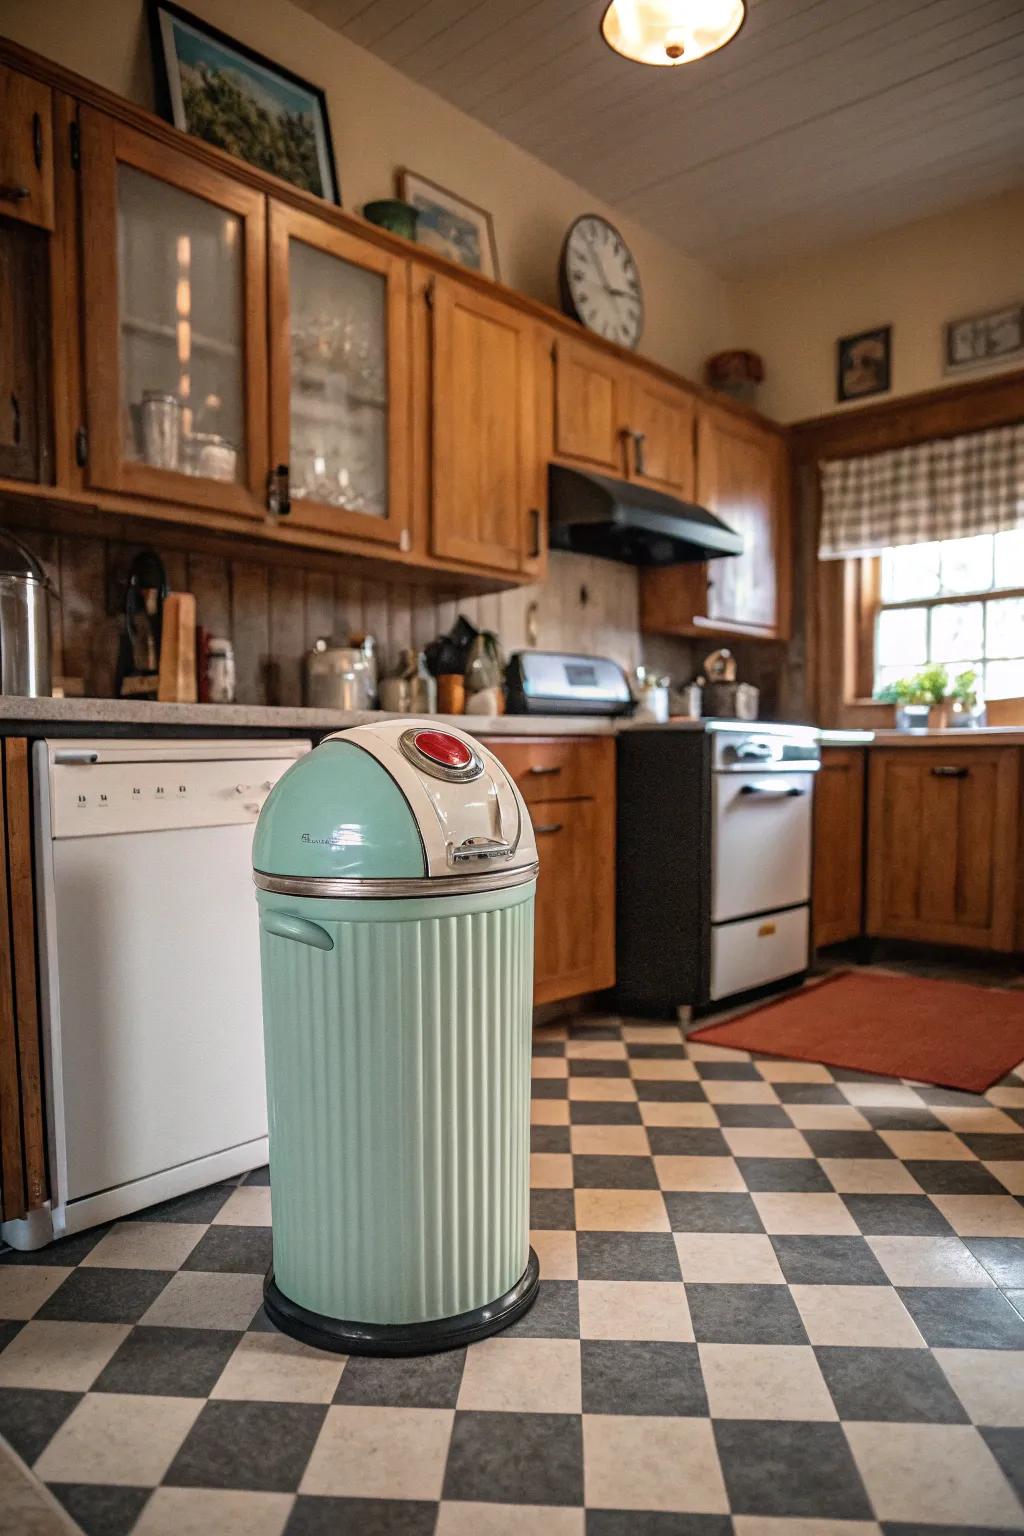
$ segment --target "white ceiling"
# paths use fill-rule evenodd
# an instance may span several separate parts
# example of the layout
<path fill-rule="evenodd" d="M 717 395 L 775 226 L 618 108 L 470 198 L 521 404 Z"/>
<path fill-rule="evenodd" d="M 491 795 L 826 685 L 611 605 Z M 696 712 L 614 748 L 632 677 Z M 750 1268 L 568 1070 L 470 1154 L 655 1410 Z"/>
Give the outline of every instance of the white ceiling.
<path fill-rule="evenodd" d="M 298 0 L 328 24 L 686 251 L 722 270 L 741 271 L 896 225 L 1024 183 L 1024 0 L 752 0 L 743 30 L 726 49 L 687 68 L 651 69 L 622 60 L 605 46 L 597 31 L 605 0 Z"/>

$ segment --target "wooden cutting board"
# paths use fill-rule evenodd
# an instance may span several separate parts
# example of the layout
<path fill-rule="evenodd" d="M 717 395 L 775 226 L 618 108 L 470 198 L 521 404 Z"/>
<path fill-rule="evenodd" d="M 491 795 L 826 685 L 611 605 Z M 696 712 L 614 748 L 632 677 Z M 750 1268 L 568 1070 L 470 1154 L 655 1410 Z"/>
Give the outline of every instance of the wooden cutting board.
<path fill-rule="evenodd" d="M 163 605 L 159 675 L 157 699 L 161 702 L 193 703 L 197 701 L 196 645 L 196 599 L 192 593 L 168 593 Z"/>

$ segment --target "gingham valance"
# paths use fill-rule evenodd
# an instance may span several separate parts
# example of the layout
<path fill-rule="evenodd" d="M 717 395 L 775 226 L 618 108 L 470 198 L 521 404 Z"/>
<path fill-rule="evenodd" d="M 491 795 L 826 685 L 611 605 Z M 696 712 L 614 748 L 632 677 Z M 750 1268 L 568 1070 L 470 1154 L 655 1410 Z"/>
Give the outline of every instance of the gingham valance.
<path fill-rule="evenodd" d="M 887 547 L 994 532 L 1024 526 L 1024 423 L 849 459 L 821 463 L 822 511 L 818 558 L 828 559 L 874 554 Z"/>

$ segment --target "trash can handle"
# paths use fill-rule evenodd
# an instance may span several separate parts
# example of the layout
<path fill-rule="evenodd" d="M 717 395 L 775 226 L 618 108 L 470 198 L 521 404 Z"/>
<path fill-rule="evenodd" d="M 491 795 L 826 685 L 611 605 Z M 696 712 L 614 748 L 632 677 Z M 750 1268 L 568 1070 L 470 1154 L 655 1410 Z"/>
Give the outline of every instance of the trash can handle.
<path fill-rule="evenodd" d="M 264 930 L 273 935 L 312 946 L 328 952 L 334 948 L 334 941 L 330 933 L 318 924 L 297 916 L 271 910 L 263 910 L 261 914 L 261 923 Z"/>

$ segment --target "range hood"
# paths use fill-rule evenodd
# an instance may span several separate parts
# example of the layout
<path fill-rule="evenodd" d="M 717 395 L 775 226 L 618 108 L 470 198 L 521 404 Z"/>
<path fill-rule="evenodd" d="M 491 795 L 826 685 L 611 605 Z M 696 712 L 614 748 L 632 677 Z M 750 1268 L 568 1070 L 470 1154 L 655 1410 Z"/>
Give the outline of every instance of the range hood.
<path fill-rule="evenodd" d="M 711 512 L 700 506 L 626 481 L 552 464 L 549 468 L 549 540 L 551 547 L 642 566 L 658 566 L 701 561 L 742 553 L 743 540 Z"/>

